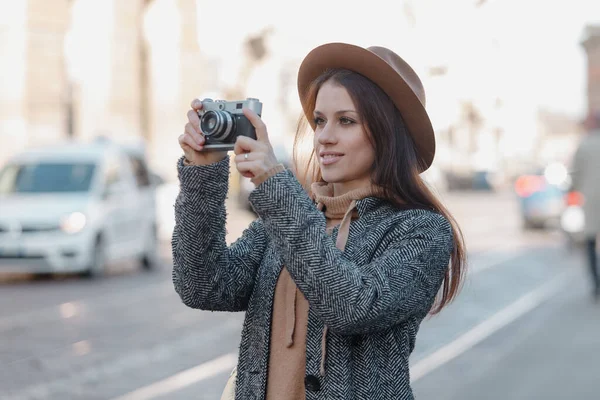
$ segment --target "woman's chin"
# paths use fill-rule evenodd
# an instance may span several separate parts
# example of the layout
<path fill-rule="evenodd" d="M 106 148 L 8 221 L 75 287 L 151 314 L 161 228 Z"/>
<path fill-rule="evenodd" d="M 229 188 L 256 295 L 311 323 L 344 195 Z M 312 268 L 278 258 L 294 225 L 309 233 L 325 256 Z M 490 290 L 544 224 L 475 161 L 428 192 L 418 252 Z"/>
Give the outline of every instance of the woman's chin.
<path fill-rule="evenodd" d="M 322 180 L 328 183 L 336 183 L 340 182 L 340 177 L 333 174 L 321 173 Z"/>

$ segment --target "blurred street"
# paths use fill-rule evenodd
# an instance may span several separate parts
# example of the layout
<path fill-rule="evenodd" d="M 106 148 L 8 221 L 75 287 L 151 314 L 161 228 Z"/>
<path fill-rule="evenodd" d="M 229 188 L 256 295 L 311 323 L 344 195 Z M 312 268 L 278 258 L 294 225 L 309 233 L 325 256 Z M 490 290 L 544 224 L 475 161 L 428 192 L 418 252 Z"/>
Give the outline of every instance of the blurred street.
<path fill-rule="evenodd" d="M 598 399 L 600 390 L 595 363 L 600 345 L 600 304 L 591 303 L 580 252 L 569 248 L 558 231 L 523 231 L 513 193 L 469 192 L 443 194 L 443 199 L 457 218 L 465 233 L 470 254 L 470 272 L 463 291 L 456 302 L 440 314 L 423 323 L 412 358 L 412 377 L 416 398 L 421 399 Z M 189 309 L 182 304 L 171 284 L 170 243 L 163 243 L 161 267 L 149 273 L 132 267 L 97 280 L 87 280 L 73 277 L 49 279 L 5 278 L 0 284 L 0 399 L 13 400 L 47 399 L 124 400 L 159 399 L 218 399 L 230 371 L 235 364 L 243 314 L 213 313 Z M 236 238 L 252 218 L 250 212 L 238 210 L 230 200 L 229 209 L 228 241 Z"/>

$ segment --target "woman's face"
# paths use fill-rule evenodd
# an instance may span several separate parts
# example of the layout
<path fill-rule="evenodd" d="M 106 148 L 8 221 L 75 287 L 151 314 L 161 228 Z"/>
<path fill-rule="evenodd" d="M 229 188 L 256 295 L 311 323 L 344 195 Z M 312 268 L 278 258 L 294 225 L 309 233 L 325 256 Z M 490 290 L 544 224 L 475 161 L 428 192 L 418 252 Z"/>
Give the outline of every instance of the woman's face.
<path fill-rule="evenodd" d="M 375 151 L 362 125 L 361 117 L 356 110 L 352 100 L 346 89 L 333 81 L 327 81 L 320 88 L 317 95 L 314 114 L 315 127 L 314 144 L 315 154 L 318 160 L 323 181 L 334 184 L 334 195 L 338 196 L 354 189 L 370 185 L 371 168 L 375 159 Z"/>

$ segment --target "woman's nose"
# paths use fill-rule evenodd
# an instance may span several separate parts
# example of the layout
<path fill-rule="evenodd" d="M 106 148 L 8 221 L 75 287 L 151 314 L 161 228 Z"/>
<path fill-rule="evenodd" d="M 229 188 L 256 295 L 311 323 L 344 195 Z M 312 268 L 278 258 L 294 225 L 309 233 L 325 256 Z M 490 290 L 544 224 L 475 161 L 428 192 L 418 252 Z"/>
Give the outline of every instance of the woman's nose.
<path fill-rule="evenodd" d="M 318 135 L 318 142 L 323 145 L 324 144 L 329 144 L 336 143 L 337 141 L 333 127 L 328 124 L 330 123 L 327 123 L 320 131 Z"/>

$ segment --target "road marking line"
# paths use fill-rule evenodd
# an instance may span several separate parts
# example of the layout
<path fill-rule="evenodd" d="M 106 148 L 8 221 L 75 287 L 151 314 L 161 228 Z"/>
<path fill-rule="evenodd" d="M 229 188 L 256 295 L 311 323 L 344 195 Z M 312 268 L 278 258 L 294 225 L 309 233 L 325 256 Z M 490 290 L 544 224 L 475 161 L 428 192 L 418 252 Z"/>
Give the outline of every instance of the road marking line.
<path fill-rule="evenodd" d="M 229 353 L 215 359 L 178 373 L 162 380 L 138 389 L 112 400 L 147 400 L 156 398 L 171 393 L 212 377 L 224 372 L 232 370 L 237 364 L 237 354 L 233 353 Z"/>
<path fill-rule="evenodd" d="M 417 362 L 414 366 L 411 366 L 411 382 L 415 382 L 431 372 L 465 352 L 496 332 L 537 307 L 563 287 L 567 282 L 573 271 L 565 271 L 539 287 L 523 296 L 488 319 L 476 326 L 459 337 L 455 340 Z"/>

